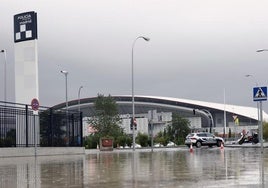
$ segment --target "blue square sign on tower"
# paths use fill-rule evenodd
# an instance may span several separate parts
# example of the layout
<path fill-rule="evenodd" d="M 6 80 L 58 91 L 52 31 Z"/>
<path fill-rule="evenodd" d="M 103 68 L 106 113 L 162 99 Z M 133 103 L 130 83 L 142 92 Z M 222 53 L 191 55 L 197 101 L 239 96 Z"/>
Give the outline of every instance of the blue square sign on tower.
<path fill-rule="evenodd" d="M 267 87 L 254 87 L 253 90 L 253 101 L 263 101 L 267 100 Z"/>

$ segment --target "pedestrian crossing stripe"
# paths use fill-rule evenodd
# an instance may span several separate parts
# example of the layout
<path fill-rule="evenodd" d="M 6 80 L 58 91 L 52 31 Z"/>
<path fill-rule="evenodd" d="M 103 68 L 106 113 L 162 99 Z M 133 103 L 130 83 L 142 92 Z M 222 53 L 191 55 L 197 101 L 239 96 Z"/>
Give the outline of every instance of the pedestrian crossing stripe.
<path fill-rule="evenodd" d="M 253 99 L 254 101 L 258 101 L 267 100 L 267 87 L 256 87 L 254 88 L 253 89 Z"/>

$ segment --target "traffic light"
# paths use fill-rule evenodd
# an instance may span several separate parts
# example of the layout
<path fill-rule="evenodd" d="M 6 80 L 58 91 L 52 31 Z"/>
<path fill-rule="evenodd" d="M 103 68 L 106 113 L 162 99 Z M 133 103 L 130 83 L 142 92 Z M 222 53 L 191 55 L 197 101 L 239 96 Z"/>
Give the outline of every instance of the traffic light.
<path fill-rule="evenodd" d="M 137 130 L 137 124 L 136 119 L 135 117 L 133 123 L 135 130 Z"/>
<path fill-rule="evenodd" d="M 130 123 L 130 129 L 133 130 L 133 118 L 131 116 Z"/>
<path fill-rule="evenodd" d="M 136 119 L 135 117 L 133 122 L 133 118 L 131 117 L 130 125 L 130 129 L 133 130 L 133 125 L 136 131 L 137 130 L 137 126 Z"/>

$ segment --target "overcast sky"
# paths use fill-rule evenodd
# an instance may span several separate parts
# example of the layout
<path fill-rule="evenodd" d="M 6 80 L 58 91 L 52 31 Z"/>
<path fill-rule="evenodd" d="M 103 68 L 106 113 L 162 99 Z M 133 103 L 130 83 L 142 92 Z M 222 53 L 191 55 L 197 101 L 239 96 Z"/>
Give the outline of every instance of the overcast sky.
<path fill-rule="evenodd" d="M 81 98 L 92 97 L 99 93 L 107 95 L 131 95 L 131 53 L 133 41 L 139 36 L 145 36 L 151 38 L 149 42 L 139 39 L 134 46 L 135 94 L 181 98 L 223 103 L 225 89 L 226 103 L 238 105 L 255 107 L 257 102 L 253 102 L 252 90 L 256 82 L 261 86 L 268 86 L 268 52 L 256 53 L 257 49 L 268 48 L 268 0 L 262 0 L 131 0 L 12 0 L 1 0 L 0 11 L 0 49 L 7 49 L 8 73 L 8 101 L 14 101 L 14 51 L 13 28 L 13 16 L 19 13 L 31 11 L 37 12 L 38 22 L 38 36 L 40 104 L 44 106 L 51 106 L 65 101 L 65 79 L 60 70 L 68 70 L 68 96 L 70 100 L 78 98 L 78 89 L 82 84 Z M 4 58 L 1 53 L 0 60 L 0 88 L 4 86 L 3 67 Z M 268 102 L 263 102 L 263 109 L 268 112 Z M 4 93 L 1 89 L 0 100 L 4 100 Z M 245 74 L 250 74 L 254 76 L 246 78 Z"/>

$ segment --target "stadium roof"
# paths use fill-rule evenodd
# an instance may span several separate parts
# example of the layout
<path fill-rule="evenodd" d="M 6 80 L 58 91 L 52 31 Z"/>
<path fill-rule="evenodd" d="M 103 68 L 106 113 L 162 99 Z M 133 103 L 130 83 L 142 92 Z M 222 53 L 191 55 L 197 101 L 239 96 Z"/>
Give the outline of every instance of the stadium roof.
<path fill-rule="evenodd" d="M 186 108 L 193 109 L 197 108 L 198 109 L 208 109 L 213 110 L 224 111 L 238 115 L 248 117 L 248 118 L 258 120 L 258 112 L 257 108 L 253 107 L 250 107 L 234 105 L 218 103 L 207 102 L 195 100 L 184 99 L 168 97 L 150 96 L 135 95 L 135 105 L 143 104 L 145 105 L 154 104 L 152 105 L 167 106 L 171 107 L 170 106 Z M 119 104 L 131 104 L 132 100 L 131 96 L 129 95 L 119 95 L 115 96 L 112 96 L 116 101 Z M 93 97 L 91 98 L 86 98 L 80 99 L 80 101 L 81 109 L 86 106 L 92 106 L 94 101 L 98 97 Z M 69 108 L 71 109 L 75 109 L 77 108 L 79 103 L 78 99 L 76 100 L 69 101 Z M 65 103 L 61 103 L 53 107 L 54 108 L 60 109 L 61 108 L 65 108 Z M 263 121 L 268 121 L 268 114 L 263 111 Z"/>
<path fill-rule="evenodd" d="M 194 100 L 183 99 L 166 97 L 156 97 L 154 98 L 159 98 L 165 100 L 170 100 L 194 105 L 207 107 L 213 109 L 215 109 L 223 111 L 225 110 L 226 112 L 233 113 L 239 115 L 240 115 L 257 120 L 258 120 L 258 112 L 257 108 L 253 107 L 249 107 L 243 106 L 234 105 L 218 103 L 207 102 Z M 268 121 L 268 114 L 263 111 L 263 120 L 264 120 Z"/>

